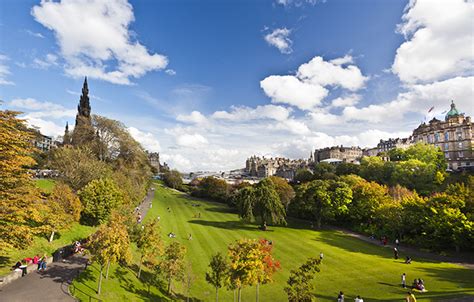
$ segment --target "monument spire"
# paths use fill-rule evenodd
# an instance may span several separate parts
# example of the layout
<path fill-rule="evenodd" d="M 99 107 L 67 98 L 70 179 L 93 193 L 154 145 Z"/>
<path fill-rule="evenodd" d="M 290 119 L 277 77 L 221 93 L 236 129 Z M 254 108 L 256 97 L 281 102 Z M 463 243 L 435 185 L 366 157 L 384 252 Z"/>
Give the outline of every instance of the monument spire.
<path fill-rule="evenodd" d="M 88 85 L 87 81 L 87 77 L 86 76 L 83 84 L 82 93 L 78 107 L 78 111 L 76 118 L 76 127 L 78 123 L 78 119 L 77 117 L 81 117 L 90 120 L 91 107 L 90 105 L 88 93 L 89 93 Z"/>

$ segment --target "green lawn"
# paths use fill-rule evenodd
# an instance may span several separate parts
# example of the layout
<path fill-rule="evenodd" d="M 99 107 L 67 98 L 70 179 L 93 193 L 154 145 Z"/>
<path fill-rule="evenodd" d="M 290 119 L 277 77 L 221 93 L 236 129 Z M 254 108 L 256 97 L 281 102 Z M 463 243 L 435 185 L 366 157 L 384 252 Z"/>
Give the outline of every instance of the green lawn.
<path fill-rule="evenodd" d="M 162 233 L 165 241 L 177 240 L 188 247 L 188 258 L 192 263 L 196 278 L 190 296 L 211 302 L 214 298 L 214 289 L 205 282 L 204 274 L 207 269 L 210 255 L 218 251 L 225 252 L 228 244 L 240 238 L 266 238 L 274 242 L 274 257 L 281 261 L 282 269 L 275 276 L 275 283 L 260 286 L 260 301 L 287 301 L 283 288 L 291 270 L 296 268 L 310 256 L 318 256 L 321 251 L 325 254 L 324 262 L 315 280 L 316 292 L 320 301 L 335 301 L 339 290 L 344 291 L 347 301 L 352 301 L 356 295 L 360 295 L 367 301 L 402 301 L 406 292 L 399 285 L 401 273 L 406 273 L 408 281 L 418 278 L 424 279 L 428 292 L 417 294 L 418 300 L 424 301 L 441 300 L 464 295 L 474 295 L 474 271 L 453 264 L 417 259 L 409 266 L 398 260 L 394 260 L 390 249 L 364 242 L 336 231 L 315 231 L 307 228 L 307 224 L 290 221 L 289 227 L 272 227 L 266 232 L 257 230 L 255 226 L 240 222 L 236 214 L 230 213 L 226 206 L 218 203 L 197 200 L 156 184 L 156 193 L 153 205 L 144 221 L 160 216 Z M 150 297 L 146 296 L 145 285 L 140 284 L 131 271 L 121 267 L 111 279 L 104 282 L 104 294 L 100 297 L 106 301 L 159 301 L 161 296 L 154 288 Z M 87 271 L 85 276 L 75 282 L 77 288 L 88 295 L 95 296 L 97 272 L 94 267 Z M 255 297 L 255 288 L 244 288 L 242 301 L 253 301 Z M 220 291 L 220 301 L 232 301 L 232 293 L 224 289 Z M 177 234 L 177 239 L 170 239 L 165 235 L 172 231 Z M 181 286 L 177 286 L 177 291 L 183 295 L 184 290 Z M 194 237 L 192 241 L 187 240 L 189 233 Z M 200 212 L 202 218 L 192 218 Z M 86 295 L 77 294 L 83 301 Z M 167 211 L 168 206 L 172 211 Z"/>
<path fill-rule="evenodd" d="M 55 181 L 51 179 L 36 179 L 35 182 L 36 186 L 46 192 L 51 192 L 55 184 Z"/>

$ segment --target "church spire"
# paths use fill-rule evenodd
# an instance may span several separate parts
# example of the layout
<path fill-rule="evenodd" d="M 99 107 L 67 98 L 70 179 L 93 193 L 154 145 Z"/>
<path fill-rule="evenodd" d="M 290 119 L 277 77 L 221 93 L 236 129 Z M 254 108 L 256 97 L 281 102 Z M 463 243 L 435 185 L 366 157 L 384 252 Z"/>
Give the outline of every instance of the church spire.
<path fill-rule="evenodd" d="M 69 131 L 69 126 L 67 121 L 66 123 L 65 130 L 63 138 L 63 145 L 69 145 L 71 142 L 71 137 Z"/>

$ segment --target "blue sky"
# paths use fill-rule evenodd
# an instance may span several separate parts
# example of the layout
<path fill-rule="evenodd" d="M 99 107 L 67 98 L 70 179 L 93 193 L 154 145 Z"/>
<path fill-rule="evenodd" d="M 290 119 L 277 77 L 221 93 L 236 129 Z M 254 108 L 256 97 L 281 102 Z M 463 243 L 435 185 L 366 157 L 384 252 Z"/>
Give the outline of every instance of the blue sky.
<path fill-rule="evenodd" d="M 48 135 L 60 135 L 66 121 L 72 123 L 84 76 L 88 76 L 93 113 L 121 120 L 144 147 L 161 153 L 163 159 L 180 170 L 224 170 L 243 166 L 245 158 L 253 154 L 271 156 L 306 157 L 313 148 L 337 144 L 372 146 L 381 138 L 407 136 L 423 119 L 440 116 L 453 98 L 463 112 L 473 114 L 473 37 L 471 21 L 474 17 L 473 3 L 461 1 L 336 1 L 285 0 L 269 1 L 138 1 L 113 0 L 7 1 L 0 2 L 0 95 L 4 108 L 24 111 L 27 120 Z M 427 112 L 433 105 L 436 109 L 427 116 Z"/>

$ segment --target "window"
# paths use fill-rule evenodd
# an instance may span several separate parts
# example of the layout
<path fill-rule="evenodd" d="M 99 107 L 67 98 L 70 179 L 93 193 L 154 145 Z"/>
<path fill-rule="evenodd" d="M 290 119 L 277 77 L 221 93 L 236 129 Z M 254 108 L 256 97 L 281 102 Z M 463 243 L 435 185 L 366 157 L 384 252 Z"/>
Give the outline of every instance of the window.
<path fill-rule="evenodd" d="M 463 157 L 463 151 L 459 151 L 458 153 L 458 157 Z"/>
<path fill-rule="evenodd" d="M 434 134 L 435 142 L 437 142 L 439 141 L 439 133 L 436 133 Z"/>
<path fill-rule="evenodd" d="M 445 152 L 445 158 L 449 158 L 449 152 Z"/>
<path fill-rule="evenodd" d="M 446 151 L 449 150 L 449 143 L 445 143 L 444 146 L 444 148 Z"/>
<path fill-rule="evenodd" d="M 445 141 L 449 141 L 449 132 L 446 132 L 444 133 Z"/>
<path fill-rule="evenodd" d="M 457 137 L 458 141 L 460 139 L 462 139 L 462 134 L 461 130 L 458 130 L 458 132 L 456 132 Z"/>
<path fill-rule="evenodd" d="M 460 142 L 458 144 L 458 149 L 462 149 L 463 148 L 463 144 L 464 143 Z"/>

